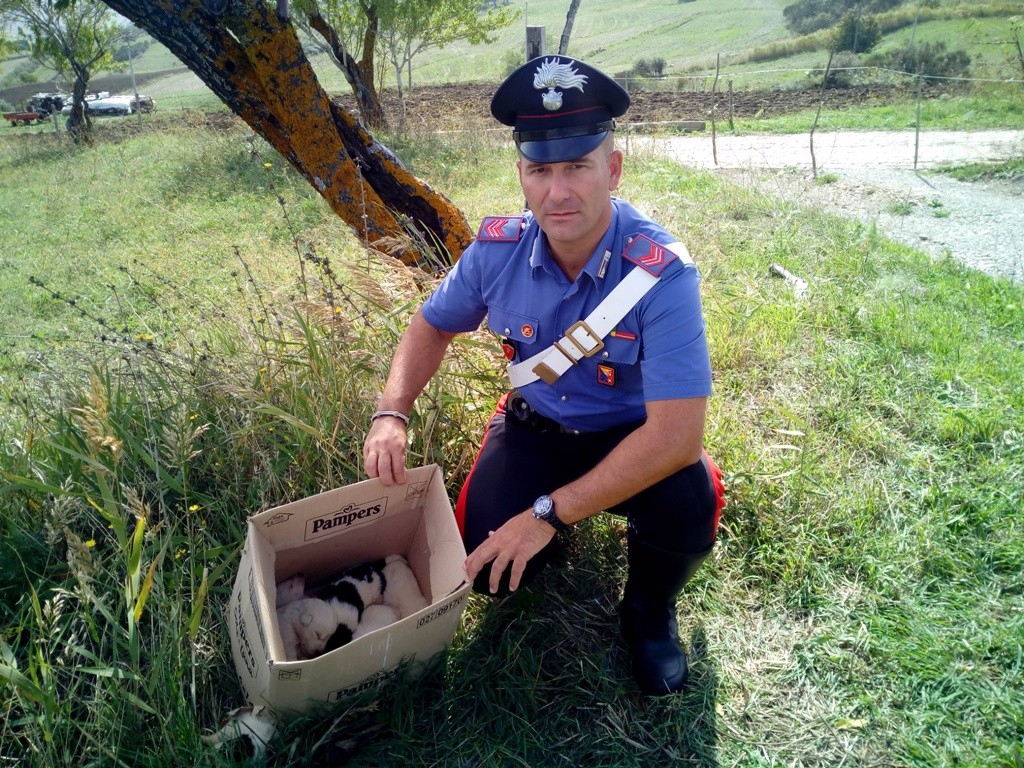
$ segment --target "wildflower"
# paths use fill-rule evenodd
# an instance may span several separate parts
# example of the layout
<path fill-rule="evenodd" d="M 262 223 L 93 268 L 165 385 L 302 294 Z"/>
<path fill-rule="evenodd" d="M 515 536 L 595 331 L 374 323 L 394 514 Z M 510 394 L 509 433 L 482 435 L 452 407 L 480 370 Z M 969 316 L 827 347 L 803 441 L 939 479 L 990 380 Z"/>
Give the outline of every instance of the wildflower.
<path fill-rule="evenodd" d="M 151 341 L 155 338 L 152 334 L 146 333 L 143 333 L 136 335 L 135 339 L 138 341 Z"/>
<path fill-rule="evenodd" d="M 193 504 L 189 506 L 189 511 L 192 512 L 198 511 L 201 507 L 197 504 Z"/>
<path fill-rule="evenodd" d="M 96 542 L 94 539 L 90 539 L 85 542 L 85 546 L 88 548 L 93 548 L 96 546 Z"/>
<path fill-rule="evenodd" d="M 272 163 L 268 162 L 265 162 L 264 164 L 264 168 L 268 168 L 266 169 L 272 168 Z"/>

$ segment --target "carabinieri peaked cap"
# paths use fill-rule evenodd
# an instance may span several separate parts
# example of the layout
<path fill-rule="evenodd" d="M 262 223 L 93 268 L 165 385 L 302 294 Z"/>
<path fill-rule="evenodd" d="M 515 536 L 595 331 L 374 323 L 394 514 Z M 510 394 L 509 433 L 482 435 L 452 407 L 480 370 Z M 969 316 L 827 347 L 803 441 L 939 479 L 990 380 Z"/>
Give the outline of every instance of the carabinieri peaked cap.
<path fill-rule="evenodd" d="M 562 162 L 579 158 L 596 149 L 615 126 L 614 118 L 625 113 L 630 103 L 629 94 L 610 77 L 583 62 L 565 56 L 551 55 L 533 59 L 517 69 L 499 87 L 491 100 L 491 112 L 499 122 L 513 127 L 513 137 L 521 153 L 530 160 L 541 163 Z"/>

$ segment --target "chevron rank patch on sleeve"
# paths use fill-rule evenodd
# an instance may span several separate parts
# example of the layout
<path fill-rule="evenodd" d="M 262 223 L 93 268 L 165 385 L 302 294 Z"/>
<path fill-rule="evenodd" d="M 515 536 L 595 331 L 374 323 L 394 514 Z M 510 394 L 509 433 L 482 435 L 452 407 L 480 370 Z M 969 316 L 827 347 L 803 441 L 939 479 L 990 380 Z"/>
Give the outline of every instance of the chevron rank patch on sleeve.
<path fill-rule="evenodd" d="M 478 240 L 493 242 L 517 242 L 522 234 L 523 216 L 488 216 L 483 218 L 477 236 Z"/>
<path fill-rule="evenodd" d="M 676 254 L 665 246 L 661 245 L 644 235 L 635 235 L 628 239 L 628 244 L 623 253 L 624 257 L 654 276 L 658 276 L 673 259 L 677 258 Z"/>

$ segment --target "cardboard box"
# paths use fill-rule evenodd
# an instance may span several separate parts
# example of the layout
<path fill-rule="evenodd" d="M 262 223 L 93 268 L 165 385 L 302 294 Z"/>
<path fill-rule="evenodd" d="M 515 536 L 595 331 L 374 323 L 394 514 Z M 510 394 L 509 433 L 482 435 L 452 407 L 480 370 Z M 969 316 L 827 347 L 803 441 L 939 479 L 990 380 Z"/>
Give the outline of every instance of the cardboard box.
<path fill-rule="evenodd" d="M 451 643 L 471 590 L 462 569 L 466 555 L 439 467 L 432 465 L 409 469 L 405 485 L 386 488 L 375 478 L 261 512 L 249 518 L 246 541 L 229 606 L 229 629 L 236 670 L 253 705 L 267 705 L 281 716 L 299 714 L 320 703 L 331 703 L 380 684 L 401 668 L 416 674 Z M 427 608 L 315 659 L 286 662 L 275 610 L 276 583 L 301 571 L 309 584 L 314 585 L 353 565 L 393 554 L 405 555 L 429 604 Z"/>

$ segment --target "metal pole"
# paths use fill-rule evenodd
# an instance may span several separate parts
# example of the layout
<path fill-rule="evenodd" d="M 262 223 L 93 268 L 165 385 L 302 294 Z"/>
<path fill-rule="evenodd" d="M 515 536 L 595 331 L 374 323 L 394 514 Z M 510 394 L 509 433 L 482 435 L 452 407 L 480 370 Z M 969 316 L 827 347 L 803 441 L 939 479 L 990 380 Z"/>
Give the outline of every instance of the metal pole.
<path fill-rule="evenodd" d="M 129 41 L 127 44 L 131 77 L 137 115 L 140 126 L 142 125 L 142 113 L 133 62 L 133 53 L 131 45 Z"/>

